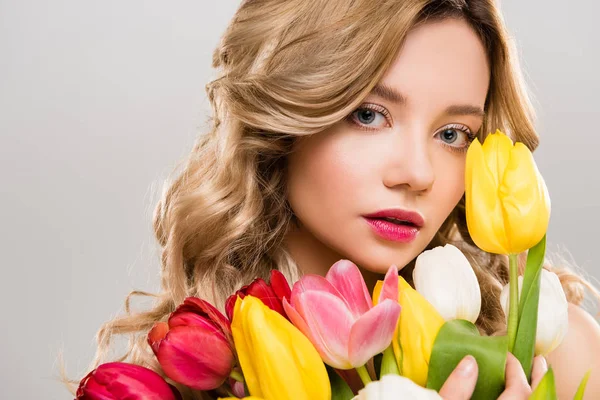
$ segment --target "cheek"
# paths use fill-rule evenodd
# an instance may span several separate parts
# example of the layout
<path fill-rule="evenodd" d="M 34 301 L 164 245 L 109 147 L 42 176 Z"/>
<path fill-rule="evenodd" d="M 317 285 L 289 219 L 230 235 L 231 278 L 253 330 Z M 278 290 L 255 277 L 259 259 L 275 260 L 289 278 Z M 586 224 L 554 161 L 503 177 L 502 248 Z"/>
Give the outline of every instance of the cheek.
<path fill-rule="evenodd" d="M 342 136 L 332 132 L 327 134 L 323 132 L 319 137 L 309 137 L 290 157 L 288 165 L 288 199 L 295 212 L 300 216 L 304 213 L 319 213 L 322 218 L 327 214 L 334 216 L 342 210 L 352 206 L 352 202 L 356 201 L 357 190 L 365 189 L 371 180 L 369 176 L 369 168 L 365 165 L 365 161 L 356 156 L 358 152 L 352 140 L 341 140 Z"/>
<path fill-rule="evenodd" d="M 436 166 L 436 186 L 433 198 L 438 200 L 434 201 L 438 206 L 438 208 L 444 219 L 452 210 L 463 196 L 465 188 L 465 156 L 461 154 L 443 154 L 438 157 L 439 162 Z"/>

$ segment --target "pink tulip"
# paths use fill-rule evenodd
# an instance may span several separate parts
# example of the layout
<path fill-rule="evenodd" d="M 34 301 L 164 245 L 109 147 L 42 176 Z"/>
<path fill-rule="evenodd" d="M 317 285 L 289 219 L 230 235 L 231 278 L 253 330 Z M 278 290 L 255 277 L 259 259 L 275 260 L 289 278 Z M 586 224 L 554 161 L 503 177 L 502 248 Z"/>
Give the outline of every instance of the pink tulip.
<path fill-rule="evenodd" d="M 233 311 L 236 299 L 239 297 L 243 299 L 247 295 L 251 295 L 258 298 L 267 306 L 287 318 L 287 316 L 283 308 L 282 301 L 285 297 L 289 302 L 291 293 L 288 282 L 282 273 L 277 270 L 271 270 L 270 283 L 269 285 L 261 278 L 257 278 L 250 284 L 243 287 L 227 299 L 226 304 L 226 313 L 230 320 L 233 320 Z"/>
<path fill-rule="evenodd" d="M 245 387 L 243 382 L 237 381 L 231 378 L 229 379 L 229 383 L 230 389 L 232 394 L 239 398 L 243 398 L 246 397 Z"/>
<path fill-rule="evenodd" d="M 177 390 L 166 382 L 160 375 L 153 371 L 144 367 L 137 365 L 119 362 L 112 362 L 100 365 L 81 380 L 79 387 L 76 393 L 76 400 L 119 400 L 123 399 L 140 400 L 180 400 L 181 396 Z"/>
<path fill-rule="evenodd" d="M 317 275 L 305 275 L 293 287 L 290 302 L 283 300 L 284 309 L 292 322 L 307 336 L 316 348 L 325 362 L 334 368 L 347 369 L 362 367 L 370 358 L 386 349 L 391 343 L 400 313 L 400 306 L 397 301 L 398 287 L 398 268 L 393 264 L 385 276 L 381 299 L 378 305 L 374 306 L 363 278 L 357 266 L 348 260 L 340 260 L 331 267 L 325 278 Z"/>
<path fill-rule="evenodd" d="M 148 342 L 151 346 L 163 370 L 167 376 L 177 382 L 197 390 L 212 390 L 222 385 L 229 376 L 235 363 L 235 355 L 231 333 L 230 323 L 224 315 L 207 302 L 195 297 L 188 297 L 169 317 L 168 323 L 160 322 L 154 325 L 148 335 Z"/>

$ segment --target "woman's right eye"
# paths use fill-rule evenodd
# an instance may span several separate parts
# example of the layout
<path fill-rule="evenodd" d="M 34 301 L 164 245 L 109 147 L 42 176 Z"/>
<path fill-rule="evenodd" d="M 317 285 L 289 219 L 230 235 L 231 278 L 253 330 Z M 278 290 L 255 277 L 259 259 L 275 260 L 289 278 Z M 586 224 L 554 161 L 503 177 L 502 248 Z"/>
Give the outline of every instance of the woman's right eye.
<path fill-rule="evenodd" d="M 388 127 L 390 126 L 389 113 L 385 108 L 372 104 L 365 104 L 353 111 L 348 117 L 349 121 L 362 129 L 369 130 L 376 130 L 387 127 L 381 123 L 386 123 Z"/>

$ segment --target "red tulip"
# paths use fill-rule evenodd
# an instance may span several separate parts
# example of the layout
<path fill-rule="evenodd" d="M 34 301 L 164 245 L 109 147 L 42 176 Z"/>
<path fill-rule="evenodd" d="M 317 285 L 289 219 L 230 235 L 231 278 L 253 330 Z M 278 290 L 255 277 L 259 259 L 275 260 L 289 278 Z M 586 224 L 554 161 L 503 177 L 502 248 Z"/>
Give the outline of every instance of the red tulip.
<path fill-rule="evenodd" d="M 282 302 L 284 298 L 290 301 L 291 291 L 289 284 L 283 274 L 277 270 L 271 270 L 270 281 L 269 285 L 261 278 L 257 278 L 249 285 L 244 286 L 226 300 L 226 312 L 230 320 L 233 320 L 233 311 L 236 300 L 238 296 L 242 299 L 247 295 L 251 295 L 258 298 L 267 306 L 287 318 L 286 312 L 283 308 Z"/>
<path fill-rule="evenodd" d="M 235 363 L 235 355 L 231 333 L 230 323 L 224 315 L 207 302 L 195 297 L 188 297 L 171 315 L 167 323 L 163 322 L 156 323 L 148 335 L 148 341 L 162 368 L 167 376 L 177 382 L 197 390 L 212 390 L 222 385 L 229 376 Z"/>
<path fill-rule="evenodd" d="M 119 362 L 104 363 L 92 371 L 81 380 L 79 387 L 76 393 L 76 400 L 120 400 L 124 399 L 137 400 L 180 400 L 181 397 L 179 393 L 173 386 L 168 384 L 160 375 L 153 371 L 144 367 L 137 365 Z"/>

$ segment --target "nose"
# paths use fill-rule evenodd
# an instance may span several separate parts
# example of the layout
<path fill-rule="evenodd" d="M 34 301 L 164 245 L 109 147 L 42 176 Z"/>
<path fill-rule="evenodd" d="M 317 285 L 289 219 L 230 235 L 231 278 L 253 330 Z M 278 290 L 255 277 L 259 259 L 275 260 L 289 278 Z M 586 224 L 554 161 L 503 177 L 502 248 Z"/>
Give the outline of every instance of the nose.
<path fill-rule="evenodd" d="M 387 187 L 391 188 L 399 186 L 405 186 L 409 191 L 420 192 L 426 192 L 431 188 L 435 180 L 435 172 L 432 160 L 426 139 L 427 135 L 416 132 L 410 133 L 404 132 L 404 135 L 397 135 L 398 139 L 394 139 L 394 144 L 390 143 L 390 150 L 387 154 L 384 170 L 383 178 L 383 182 Z"/>

